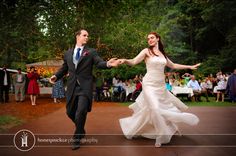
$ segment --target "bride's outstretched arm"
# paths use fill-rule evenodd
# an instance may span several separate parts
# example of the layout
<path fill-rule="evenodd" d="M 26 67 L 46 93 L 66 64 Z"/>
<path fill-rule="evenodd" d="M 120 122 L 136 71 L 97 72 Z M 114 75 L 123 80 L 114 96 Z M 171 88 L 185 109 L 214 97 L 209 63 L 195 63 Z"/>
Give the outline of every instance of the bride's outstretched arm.
<path fill-rule="evenodd" d="M 143 49 L 135 58 L 131 59 L 120 59 L 120 63 L 122 64 L 126 64 L 132 66 L 137 64 L 144 60 L 144 59 L 146 55 L 146 49 Z"/>
<path fill-rule="evenodd" d="M 193 65 L 185 65 L 173 63 L 170 59 L 167 58 L 167 65 L 169 68 L 176 69 L 189 69 L 194 70 L 198 68 L 199 65 L 200 67 L 200 63 Z"/>

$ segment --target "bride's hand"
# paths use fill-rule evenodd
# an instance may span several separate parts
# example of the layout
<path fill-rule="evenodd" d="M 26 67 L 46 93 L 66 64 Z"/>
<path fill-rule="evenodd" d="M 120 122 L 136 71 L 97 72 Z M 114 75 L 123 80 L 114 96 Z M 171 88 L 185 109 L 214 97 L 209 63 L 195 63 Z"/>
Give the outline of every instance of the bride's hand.
<path fill-rule="evenodd" d="M 202 63 L 197 63 L 199 64 L 196 64 L 190 67 L 190 69 L 194 70 L 198 68 L 201 64 Z"/>

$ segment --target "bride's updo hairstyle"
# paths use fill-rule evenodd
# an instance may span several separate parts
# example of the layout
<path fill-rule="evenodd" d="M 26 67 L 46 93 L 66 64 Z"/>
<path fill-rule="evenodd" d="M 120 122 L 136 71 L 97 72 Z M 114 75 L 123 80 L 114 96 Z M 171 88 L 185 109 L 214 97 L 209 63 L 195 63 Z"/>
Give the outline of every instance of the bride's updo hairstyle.
<path fill-rule="evenodd" d="M 162 43 L 160 35 L 155 32 L 151 32 L 147 35 L 153 34 L 152 35 L 156 36 L 156 38 L 159 38 L 158 45 L 160 51 L 164 56 L 167 60 L 166 52 L 165 54 L 163 43 L 162 45 Z M 152 54 L 157 56 L 154 52 L 153 50 L 154 46 L 149 46 L 149 48 L 148 48 Z"/>

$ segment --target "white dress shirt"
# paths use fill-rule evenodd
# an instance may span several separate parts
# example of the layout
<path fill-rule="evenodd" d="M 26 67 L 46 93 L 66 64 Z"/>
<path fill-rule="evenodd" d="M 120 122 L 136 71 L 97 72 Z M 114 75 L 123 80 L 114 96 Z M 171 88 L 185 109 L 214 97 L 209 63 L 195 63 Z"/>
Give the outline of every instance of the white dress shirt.
<path fill-rule="evenodd" d="M 4 79 L 4 86 L 7 86 L 8 85 L 7 78 L 7 73 L 8 72 L 4 71 L 5 72 Z"/>
<path fill-rule="evenodd" d="M 79 47 L 76 45 L 74 49 L 73 58 L 73 63 L 75 64 L 75 68 L 77 68 L 78 60 L 76 60 L 77 50 L 78 48 L 82 49 L 80 51 L 80 58 L 82 56 L 82 52 L 84 48 L 84 46 L 80 47 Z"/>

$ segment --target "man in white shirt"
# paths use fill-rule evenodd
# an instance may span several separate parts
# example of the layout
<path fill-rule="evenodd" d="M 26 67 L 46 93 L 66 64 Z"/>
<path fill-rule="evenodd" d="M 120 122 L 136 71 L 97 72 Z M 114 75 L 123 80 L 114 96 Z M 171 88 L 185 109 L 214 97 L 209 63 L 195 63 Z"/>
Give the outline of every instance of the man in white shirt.
<path fill-rule="evenodd" d="M 193 89 L 194 96 L 192 97 L 195 97 L 195 101 L 201 101 L 200 97 L 201 97 L 202 94 L 205 94 L 206 100 L 208 103 L 209 101 L 207 91 L 202 89 L 199 84 L 198 81 L 195 80 L 195 76 L 193 75 L 191 75 L 191 79 L 187 84 L 188 87 Z"/>

